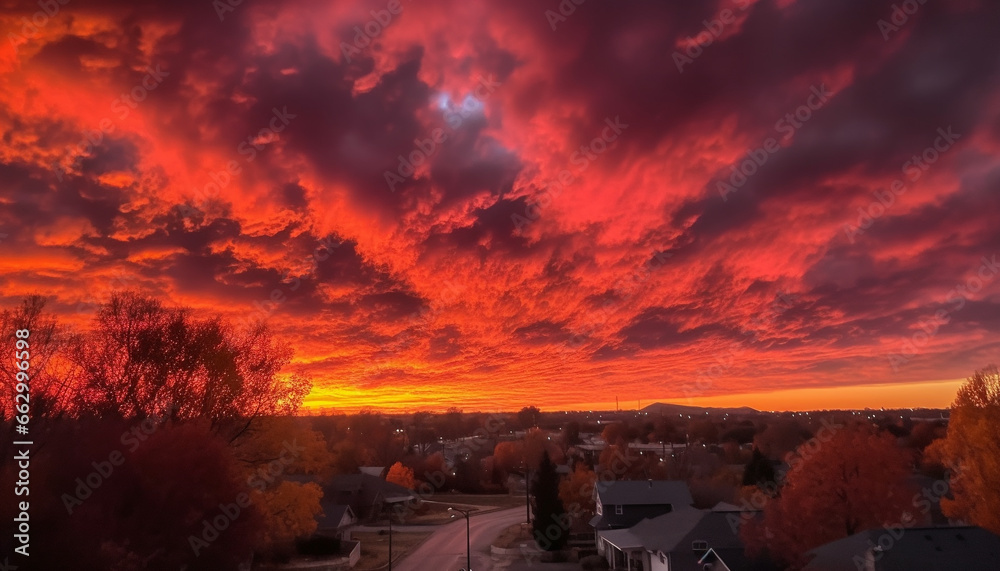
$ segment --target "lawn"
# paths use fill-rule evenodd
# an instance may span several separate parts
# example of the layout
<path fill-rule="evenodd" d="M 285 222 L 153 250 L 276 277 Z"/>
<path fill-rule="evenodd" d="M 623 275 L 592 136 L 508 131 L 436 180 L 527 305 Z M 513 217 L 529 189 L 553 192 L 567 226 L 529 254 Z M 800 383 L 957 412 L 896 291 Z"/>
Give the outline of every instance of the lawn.
<path fill-rule="evenodd" d="M 388 546 L 389 537 L 387 533 L 369 532 L 351 532 L 351 538 L 361 542 L 361 557 L 358 564 L 352 569 L 359 570 L 373 570 L 385 567 L 388 562 Z M 413 548 L 427 538 L 431 533 L 421 533 L 393 532 L 393 562 L 398 561 Z"/>
<path fill-rule="evenodd" d="M 445 524 L 455 520 L 456 518 L 461 519 L 462 515 L 458 513 L 448 511 L 449 506 L 468 510 L 473 509 L 473 514 L 485 508 L 466 504 L 461 504 L 457 502 L 442 503 L 430 502 L 423 502 L 420 507 L 412 511 L 408 511 L 403 522 L 408 525 L 432 525 Z"/>
<path fill-rule="evenodd" d="M 523 523 L 512 525 L 502 531 L 492 543 L 492 545 L 501 548 L 507 548 L 516 547 L 522 544 L 534 544 L 531 527 Z"/>
<path fill-rule="evenodd" d="M 523 495 L 519 496 L 512 496 L 508 494 L 461 494 L 441 493 L 427 499 L 444 503 L 451 502 L 461 504 L 502 508 L 521 507 L 525 507 L 525 499 Z"/>
<path fill-rule="evenodd" d="M 524 506 L 524 498 L 514 497 L 507 495 L 482 495 L 442 493 L 427 498 L 414 510 L 406 510 L 403 523 L 412 524 L 435 525 L 448 523 L 456 518 L 462 518 L 460 514 L 454 514 L 448 511 L 449 506 L 471 511 L 473 515 L 493 510 Z"/>

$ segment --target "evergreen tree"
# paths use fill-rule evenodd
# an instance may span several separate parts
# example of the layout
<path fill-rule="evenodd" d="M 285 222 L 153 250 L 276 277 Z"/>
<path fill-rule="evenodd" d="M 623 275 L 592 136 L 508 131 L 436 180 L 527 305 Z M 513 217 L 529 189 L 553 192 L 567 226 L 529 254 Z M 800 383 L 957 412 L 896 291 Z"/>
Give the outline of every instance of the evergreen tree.
<path fill-rule="evenodd" d="M 532 493 L 534 497 L 534 518 L 532 522 L 535 541 L 545 551 L 556 551 L 561 549 L 566 545 L 569 533 L 570 521 L 567 515 L 562 501 L 559 496 L 559 487 L 560 479 L 555 465 L 551 460 L 547 451 L 545 451 L 536 474 L 536 478 L 532 486 Z"/>
<path fill-rule="evenodd" d="M 775 482 L 775 471 L 770 461 L 762 453 L 755 445 L 752 457 L 745 469 L 742 485 L 747 486 L 756 486 L 761 487 Z"/>
<path fill-rule="evenodd" d="M 463 493 L 482 493 L 481 472 L 478 459 L 473 458 L 471 459 L 460 459 L 456 461 L 454 466 L 455 474 L 455 486 L 457 490 Z"/>

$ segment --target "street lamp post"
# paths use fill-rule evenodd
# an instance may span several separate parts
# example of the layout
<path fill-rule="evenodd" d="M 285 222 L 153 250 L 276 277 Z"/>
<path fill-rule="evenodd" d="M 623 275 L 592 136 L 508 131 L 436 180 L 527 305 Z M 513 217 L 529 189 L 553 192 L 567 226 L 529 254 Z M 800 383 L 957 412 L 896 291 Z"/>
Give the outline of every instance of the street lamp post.
<path fill-rule="evenodd" d="M 390 514 L 388 518 L 389 530 L 389 552 L 388 571 L 392 571 L 392 515 Z"/>
<path fill-rule="evenodd" d="M 464 510 L 452 507 L 448 507 L 448 511 L 452 511 L 460 513 L 465 517 L 467 525 L 467 560 L 466 571 L 471 571 L 471 551 L 470 528 L 469 517 L 472 510 Z M 452 517 L 454 517 L 453 513 Z"/>

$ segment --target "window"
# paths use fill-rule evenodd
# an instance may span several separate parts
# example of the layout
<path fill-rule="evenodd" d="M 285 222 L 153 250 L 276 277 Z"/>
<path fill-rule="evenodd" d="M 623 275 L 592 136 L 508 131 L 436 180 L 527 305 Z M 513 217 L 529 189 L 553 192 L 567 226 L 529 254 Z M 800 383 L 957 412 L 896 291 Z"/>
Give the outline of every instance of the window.
<path fill-rule="evenodd" d="M 693 551 L 707 551 L 708 545 L 706 541 L 693 541 L 692 546 Z"/>
<path fill-rule="evenodd" d="M 615 507 L 615 511 L 616 515 L 622 515 L 623 513 L 623 506 L 621 505 L 616 505 Z"/>

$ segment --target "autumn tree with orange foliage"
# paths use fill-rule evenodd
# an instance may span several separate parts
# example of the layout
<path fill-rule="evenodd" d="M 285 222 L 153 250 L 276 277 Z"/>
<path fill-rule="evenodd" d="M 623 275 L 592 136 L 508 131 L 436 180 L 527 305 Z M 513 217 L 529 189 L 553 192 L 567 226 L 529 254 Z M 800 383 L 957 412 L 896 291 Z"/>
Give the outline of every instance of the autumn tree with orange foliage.
<path fill-rule="evenodd" d="M 609 445 L 617 444 L 620 442 L 627 442 L 631 440 L 632 435 L 628 426 L 622 422 L 614 422 L 614 423 L 607 424 L 602 432 L 602 439 Z"/>
<path fill-rule="evenodd" d="M 892 434 L 880 433 L 868 423 L 842 427 L 821 439 L 817 437 L 800 446 L 789 462 L 792 467 L 786 477 L 779 496 L 768 501 L 764 508 L 763 521 L 749 521 L 740 529 L 751 556 L 766 553 L 794 567 L 801 564 L 803 554 L 818 546 L 865 530 L 907 521 L 911 517 L 913 492 L 906 481 L 911 472 L 912 459 L 907 451 L 898 447 Z"/>
<path fill-rule="evenodd" d="M 932 443 L 927 450 L 927 455 L 943 464 L 951 473 L 950 480 L 953 498 L 942 498 L 941 505 L 944 514 L 951 518 L 961 519 L 1000 534 L 1000 441 L 1000 374 L 995 366 L 974 373 L 959 390 L 951 412 L 946 437 Z"/>
<path fill-rule="evenodd" d="M 499 442 L 494 450 L 494 461 L 496 467 L 508 473 L 524 471 L 525 467 L 531 470 L 537 470 L 546 451 L 555 465 L 565 462 L 565 456 L 557 442 L 551 441 L 544 431 L 536 428 L 528 431 L 523 439 L 517 441 Z"/>
<path fill-rule="evenodd" d="M 390 468 L 386 476 L 386 481 L 406 488 L 411 490 L 415 488 L 415 479 L 413 470 L 405 466 L 400 462 L 395 462 Z"/>
<path fill-rule="evenodd" d="M 500 442 L 495 446 L 493 455 L 495 467 L 506 473 L 523 470 L 523 443 L 519 441 L 507 441 Z"/>
<path fill-rule="evenodd" d="M 575 517 L 584 517 L 595 514 L 595 503 L 593 494 L 597 479 L 596 473 L 583 463 L 578 463 L 570 476 L 562 480 L 559 484 L 559 496 L 568 513 Z"/>
<path fill-rule="evenodd" d="M 629 446 L 623 441 L 619 439 L 618 444 L 609 444 L 602 451 L 599 457 L 598 463 L 604 470 L 614 474 L 616 479 L 625 480 L 657 478 L 664 476 L 663 471 L 657 462 L 652 458 L 645 458 Z"/>
<path fill-rule="evenodd" d="M 239 438 L 229 442 L 231 450 L 237 459 L 253 473 L 276 460 L 281 460 L 283 473 L 294 474 L 313 474 L 321 476 L 331 476 L 334 456 L 329 450 L 326 440 L 322 433 L 310 427 L 308 419 L 304 417 L 281 416 L 261 418 L 255 421 L 251 430 L 244 431 Z M 290 455 L 289 450 L 294 450 L 294 455 Z"/>
<path fill-rule="evenodd" d="M 561 464 L 565 461 L 565 457 L 558 443 L 551 440 L 551 437 L 547 436 L 545 432 L 538 428 L 534 428 L 527 431 L 526 435 L 523 441 L 525 458 L 529 467 L 533 470 L 537 470 L 542 462 L 544 454 L 547 452 L 551 461 L 555 464 Z"/>
<path fill-rule="evenodd" d="M 782 460 L 808 438 L 809 434 L 799 422 L 791 418 L 781 418 L 769 423 L 766 428 L 754 437 L 754 445 L 767 459 Z"/>

